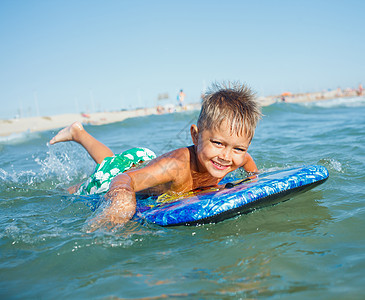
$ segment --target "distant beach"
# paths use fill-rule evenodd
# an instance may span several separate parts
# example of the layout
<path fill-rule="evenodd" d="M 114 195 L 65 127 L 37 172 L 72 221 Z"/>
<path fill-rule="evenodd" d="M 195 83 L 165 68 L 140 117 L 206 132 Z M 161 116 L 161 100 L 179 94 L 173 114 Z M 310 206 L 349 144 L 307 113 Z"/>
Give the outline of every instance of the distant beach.
<path fill-rule="evenodd" d="M 15 133 L 19 133 L 28 131 L 33 132 L 62 128 L 76 121 L 78 121 L 84 124 L 99 125 L 108 124 L 122 121 L 129 118 L 165 113 L 166 112 L 160 110 L 156 107 L 148 108 L 132 110 L 111 111 L 111 112 L 82 113 L 62 114 L 58 115 L 22 118 L 17 118 L 5 120 L 0 120 L 0 136 L 8 136 Z M 179 111 L 188 110 L 196 110 L 200 108 L 200 104 L 190 104 L 182 108 L 175 108 Z"/>
<path fill-rule="evenodd" d="M 99 112 L 87 114 L 83 113 L 64 114 L 60 115 L 22 118 L 17 118 L 4 120 L 0 120 L 0 136 L 8 136 L 12 134 L 24 132 L 35 132 L 56 129 L 65 127 L 75 121 L 79 121 L 85 124 L 100 125 L 123 121 L 125 119 L 156 114 L 170 113 L 172 112 L 198 110 L 200 109 L 200 102 L 193 104 L 188 104 L 182 108 L 178 107 L 173 108 L 155 107 L 142 109 L 105 112 Z M 285 92 L 280 95 L 276 95 L 263 97 L 257 97 L 262 106 L 267 106 L 277 102 L 286 102 L 290 103 L 307 102 L 319 101 L 345 97 L 353 97 L 363 95 L 363 89 L 352 89 L 342 90 L 335 90 L 311 93 L 295 93 Z"/>

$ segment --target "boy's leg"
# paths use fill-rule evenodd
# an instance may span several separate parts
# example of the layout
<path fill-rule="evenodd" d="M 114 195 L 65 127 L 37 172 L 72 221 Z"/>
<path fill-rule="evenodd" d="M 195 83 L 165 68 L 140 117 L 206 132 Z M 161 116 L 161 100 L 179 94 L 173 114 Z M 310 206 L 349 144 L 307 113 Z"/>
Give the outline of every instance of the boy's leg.
<path fill-rule="evenodd" d="M 60 142 L 70 141 L 74 141 L 78 143 L 84 147 L 92 158 L 93 158 L 95 162 L 99 164 L 107 157 L 113 156 L 115 154 L 108 147 L 97 140 L 87 132 L 85 130 L 80 122 L 75 122 L 67 127 L 63 129 L 55 136 L 50 140 L 50 144 L 54 144 Z"/>
<path fill-rule="evenodd" d="M 83 183 L 79 183 L 79 184 L 74 185 L 68 188 L 67 187 L 67 191 L 71 194 L 73 194 L 77 192 L 82 184 Z"/>

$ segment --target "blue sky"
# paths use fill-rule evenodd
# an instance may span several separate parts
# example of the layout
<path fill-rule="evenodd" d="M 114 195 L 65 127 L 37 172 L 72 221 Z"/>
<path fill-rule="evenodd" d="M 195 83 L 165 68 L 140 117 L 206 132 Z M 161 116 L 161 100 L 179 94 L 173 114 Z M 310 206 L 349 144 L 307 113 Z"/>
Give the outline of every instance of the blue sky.
<path fill-rule="evenodd" d="M 103 1 L 53 0 L 0 0 L 0 99 L 1 107 L 0 118 L 12 118 L 21 111 L 23 117 L 39 115 L 44 116 L 62 113 L 89 112 L 104 110 L 115 110 L 156 105 L 158 94 L 169 93 L 171 103 L 175 103 L 178 91 L 183 88 L 188 102 L 197 102 L 202 90 L 213 82 L 226 80 L 246 82 L 259 96 L 278 94 L 284 91 L 303 92 L 335 88 L 357 87 L 359 83 L 365 84 L 365 65 L 364 61 L 365 45 L 365 1 L 310 1 L 234 1 L 230 0 L 140 1 L 107 0 Z"/>

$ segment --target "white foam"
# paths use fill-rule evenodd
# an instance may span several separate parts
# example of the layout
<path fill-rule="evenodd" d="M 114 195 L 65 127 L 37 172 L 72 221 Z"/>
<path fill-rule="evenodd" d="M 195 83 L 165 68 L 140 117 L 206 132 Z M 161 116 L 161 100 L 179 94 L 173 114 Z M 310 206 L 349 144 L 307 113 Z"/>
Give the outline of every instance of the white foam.
<path fill-rule="evenodd" d="M 340 173 L 344 173 L 343 167 L 341 163 L 341 162 L 338 161 L 332 158 L 324 158 L 319 161 L 319 164 L 322 164 L 326 166 L 329 170 L 334 170 Z"/>
<path fill-rule="evenodd" d="M 365 97 L 353 97 L 349 98 L 337 98 L 329 100 L 325 100 L 312 102 L 301 103 L 301 105 L 308 107 L 321 107 L 325 108 L 340 107 L 358 107 L 365 106 Z"/>
<path fill-rule="evenodd" d="M 0 144 L 12 144 L 10 145 L 20 144 L 26 141 L 31 140 L 35 138 L 39 138 L 40 137 L 40 133 L 34 132 L 30 132 L 29 130 L 24 132 L 18 133 L 14 133 L 8 136 L 0 136 Z"/>
<path fill-rule="evenodd" d="M 0 167 L 0 180 L 7 184 L 4 186 L 12 186 L 23 187 L 26 189 L 34 187 L 47 189 L 52 188 L 55 186 L 67 187 L 74 183 L 74 181 L 84 180 L 87 176 L 91 174 L 95 165 L 87 155 L 86 151 L 79 151 L 79 148 L 69 145 L 63 144 L 56 147 L 48 145 L 48 152 L 42 154 L 43 157 L 35 156 L 33 155 L 34 162 L 35 164 L 26 170 L 20 168 L 12 165 L 5 169 Z"/>
<path fill-rule="evenodd" d="M 23 182 L 27 184 L 27 185 L 31 185 L 34 183 L 34 179 L 36 175 L 36 172 L 30 170 L 26 171 L 14 172 L 16 171 L 10 172 L 8 172 L 3 169 L 0 168 L 0 179 L 4 181 L 9 181 L 15 183 L 21 183 Z"/>
<path fill-rule="evenodd" d="M 35 162 L 41 166 L 41 170 L 40 175 L 47 177 L 57 176 L 56 177 L 60 182 L 69 183 L 76 177 L 80 176 L 80 173 L 85 176 L 91 173 L 93 167 L 95 167 L 91 160 L 87 155 L 86 151 L 79 151 L 79 148 L 71 147 L 76 145 L 63 144 L 61 144 L 51 146 L 47 143 L 48 150 L 47 155 L 45 159 L 35 158 Z"/>

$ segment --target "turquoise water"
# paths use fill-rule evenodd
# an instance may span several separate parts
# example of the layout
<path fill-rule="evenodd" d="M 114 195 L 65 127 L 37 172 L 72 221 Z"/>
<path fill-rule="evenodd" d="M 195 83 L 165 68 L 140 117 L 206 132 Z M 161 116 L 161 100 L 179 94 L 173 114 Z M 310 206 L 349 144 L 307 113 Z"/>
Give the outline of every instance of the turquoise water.
<path fill-rule="evenodd" d="M 164 228 L 132 222 L 113 231 L 102 230 L 88 233 L 89 220 L 95 215 L 79 198 L 67 194 L 65 188 L 84 179 L 93 170 L 94 164 L 80 146 L 74 143 L 62 143 L 51 147 L 46 144 L 55 131 L 15 135 L 0 141 L 0 299 L 57 299 L 63 297 L 75 299 L 145 298 L 150 299 L 170 298 L 199 299 L 257 298 L 272 299 L 360 299 L 363 295 L 365 268 L 365 198 L 364 193 L 365 173 L 365 98 L 352 98 L 305 104 L 278 103 L 264 108 L 265 115 L 258 128 L 250 150 L 261 171 L 270 171 L 308 164 L 321 164 L 328 168 L 331 176 L 327 182 L 284 203 L 219 223 L 195 227 Z M 103 126 L 86 126 L 89 132 L 118 152 L 134 146 L 145 146 L 160 154 L 172 149 L 190 144 L 189 125 L 196 120 L 198 112 L 187 112 L 177 114 L 143 117 Z"/>

